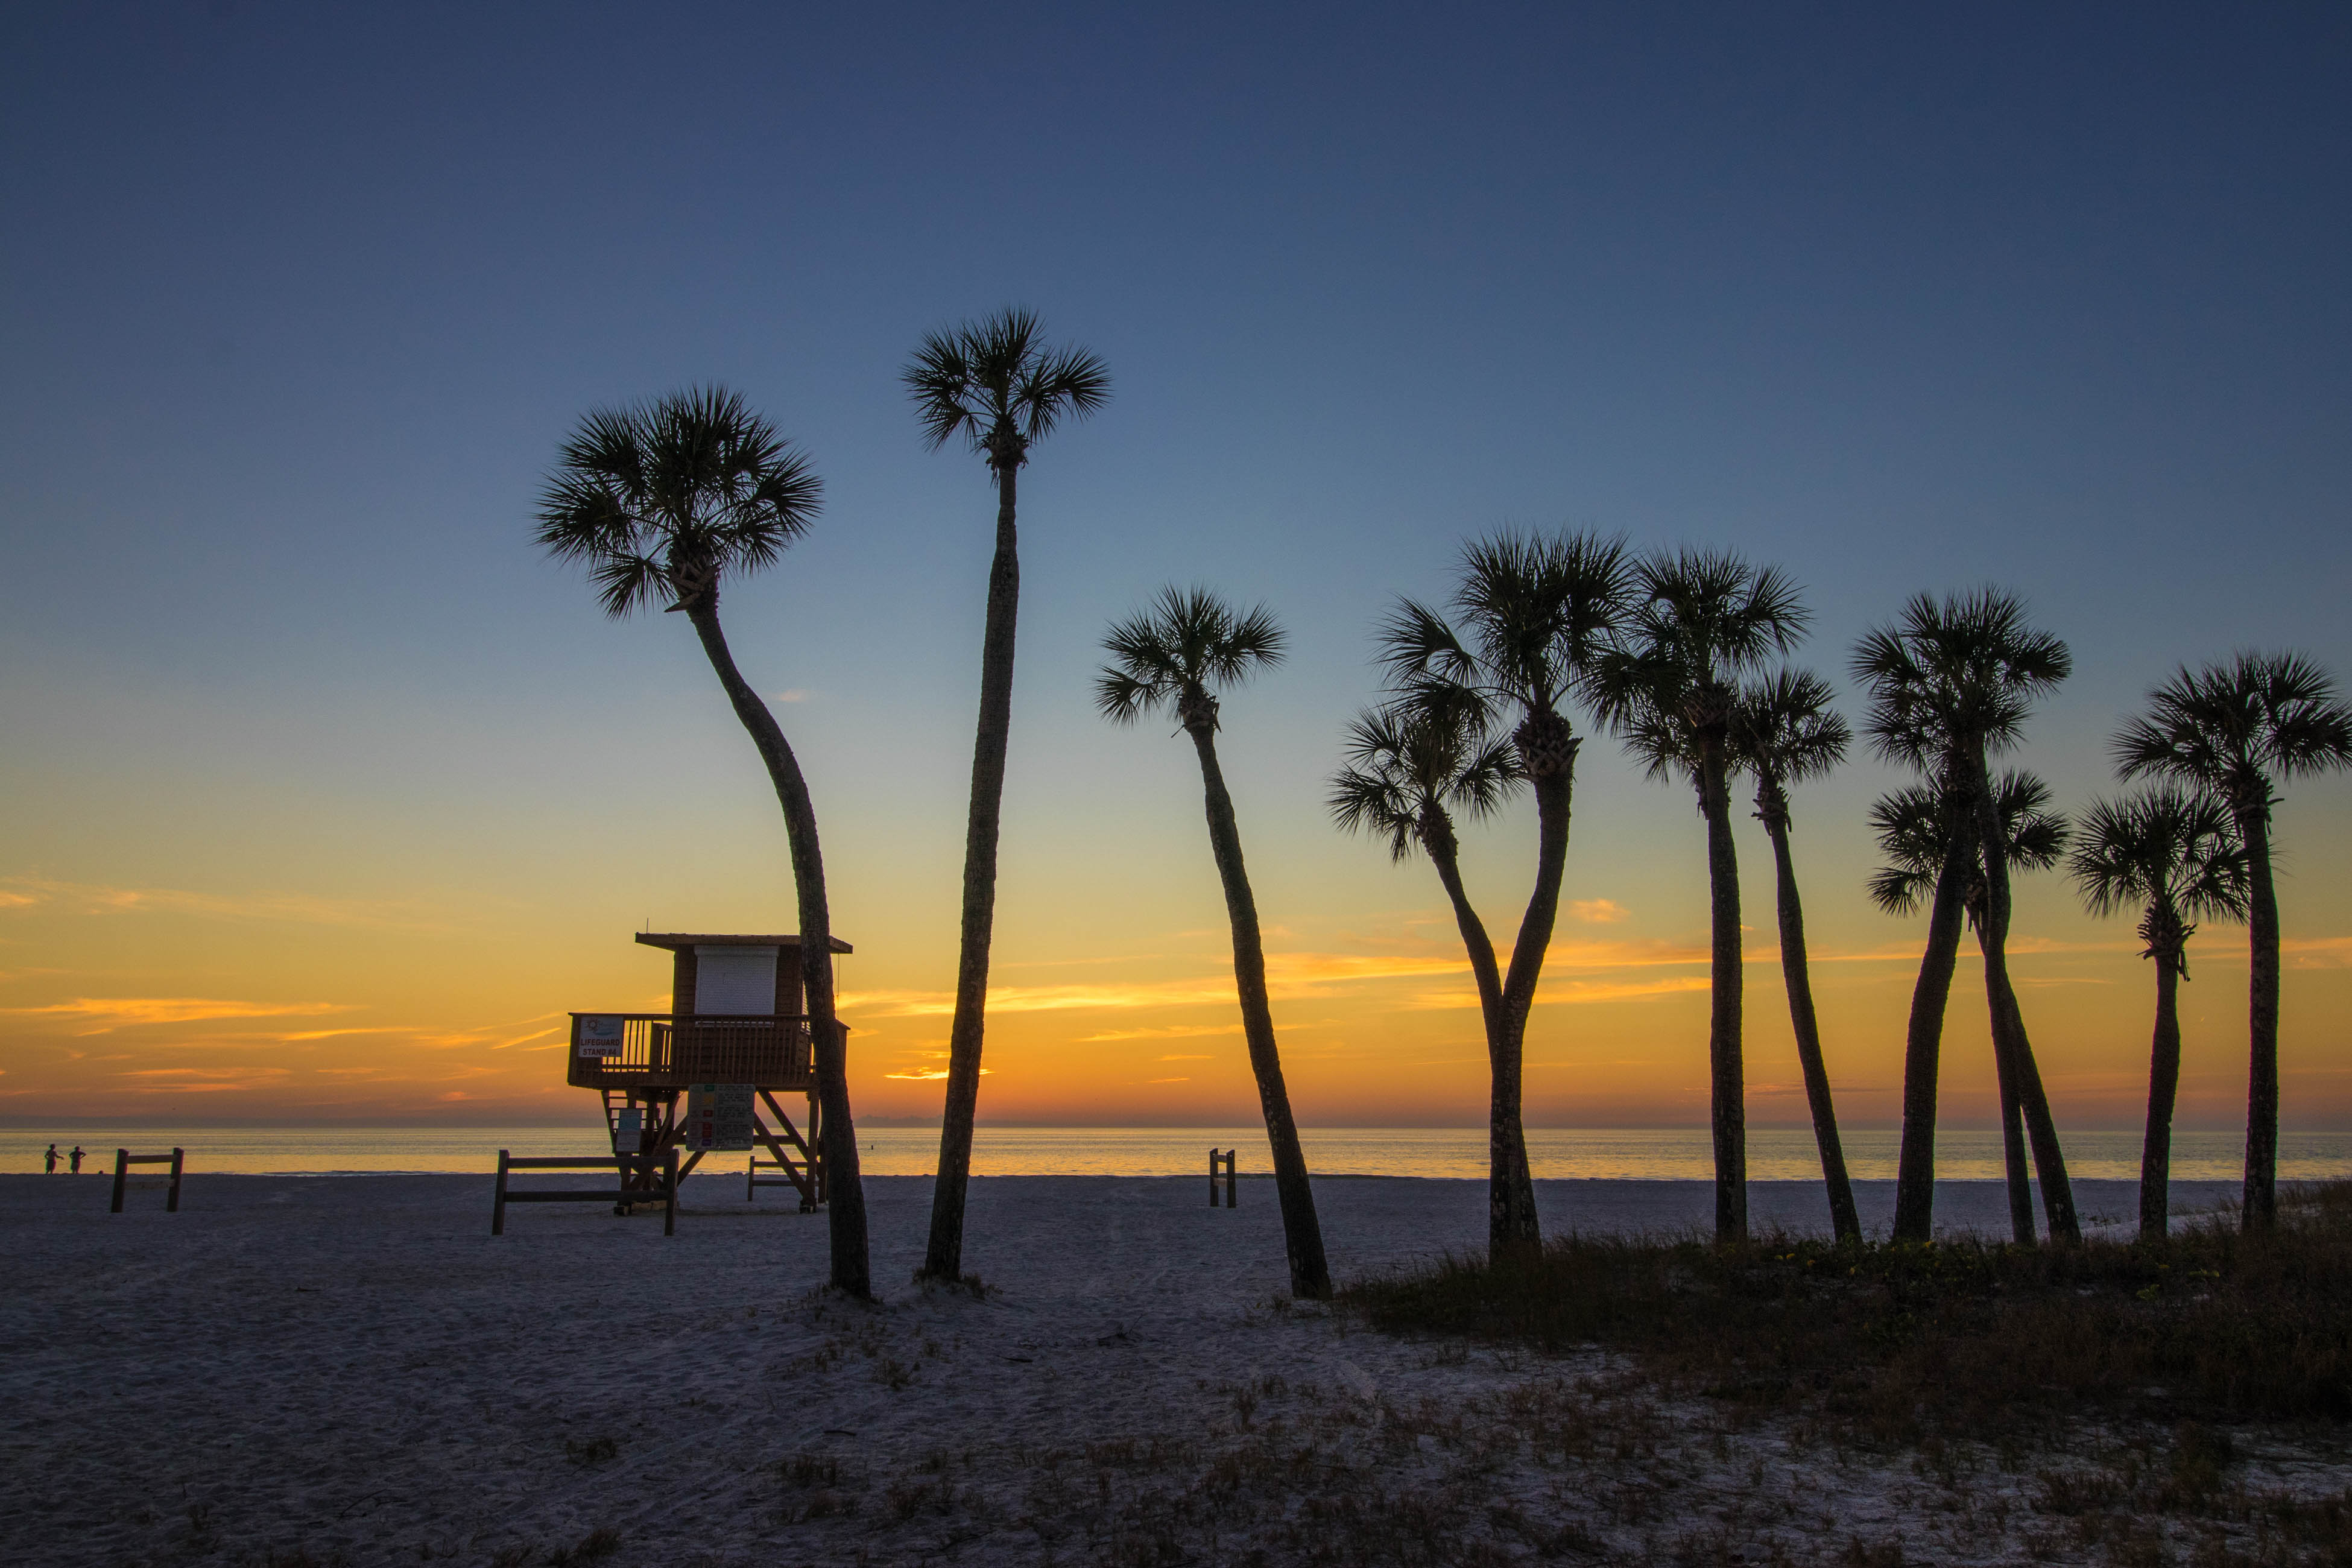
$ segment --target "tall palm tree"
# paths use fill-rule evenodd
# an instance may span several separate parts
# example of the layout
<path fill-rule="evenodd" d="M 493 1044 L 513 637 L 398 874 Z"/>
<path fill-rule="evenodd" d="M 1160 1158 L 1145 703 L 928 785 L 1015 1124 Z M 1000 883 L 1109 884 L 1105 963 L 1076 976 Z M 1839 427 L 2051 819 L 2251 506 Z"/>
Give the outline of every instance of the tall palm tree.
<path fill-rule="evenodd" d="M 866 1222 L 845 1063 L 845 1039 L 836 1019 L 828 900 L 815 813 L 797 759 L 770 709 L 737 669 L 719 617 L 719 589 L 726 575 L 763 570 L 807 530 L 819 507 L 822 484 L 807 462 L 735 393 L 709 387 L 629 408 L 593 410 L 564 445 L 540 499 L 537 542 L 557 559 L 587 564 L 606 613 L 617 619 L 655 603 L 687 616 L 735 711 L 765 763 L 783 814 L 797 898 L 803 982 L 814 1043 L 828 1184 L 832 1285 L 856 1297 L 870 1295 Z"/>
<path fill-rule="evenodd" d="M 1193 741 L 1202 774 L 1209 836 L 1229 913 L 1238 998 L 1246 1042 L 1269 1137 L 1294 1296 L 1328 1299 L 1331 1286 L 1315 1204 L 1282 1070 L 1270 1010 L 1261 932 L 1234 809 L 1215 751 L 1221 703 L 1213 688 L 1238 686 L 1256 670 L 1281 662 L 1286 636 L 1263 605 L 1239 614 L 1205 590 L 1169 587 L 1149 611 L 1112 626 L 1104 641 L 1114 660 L 1097 678 L 1097 706 L 1105 718 L 1125 725 L 1153 710 L 1169 713 Z"/>
<path fill-rule="evenodd" d="M 1490 1112 L 1490 1252 L 1536 1247 L 1541 1241 L 1521 1117 L 1525 1028 L 1556 921 L 1570 833 L 1574 771 L 1580 741 L 1562 709 L 1610 643 L 1633 601 L 1633 570 L 1623 541 L 1578 533 L 1537 537 L 1506 533 L 1465 545 L 1451 605 L 1459 626 L 1433 607 L 1402 600 L 1380 630 L 1382 658 L 1399 686 L 1431 680 L 1452 686 L 1477 703 L 1491 727 L 1508 725 L 1518 770 L 1536 797 L 1538 834 L 1535 882 L 1501 983 L 1509 1036 L 1495 1060 Z"/>
<path fill-rule="evenodd" d="M 1923 963 L 1923 987 L 1933 973 L 1948 990 L 1963 920 L 1978 932 L 1980 953 L 1985 950 L 1990 892 L 1966 786 L 1913 785 L 1880 798 L 1869 816 L 1888 861 L 1868 883 L 1872 900 L 1889 913 L 1908 914 L 1926 902 L 1932 908 L 1928 957 Z M 2069 834 L 2064 817 L 2049 810 L 2050 792 L 2038 777 L 2011 769 L 1994 781 L 1991 793 L 2001 833 L 2003 862 L 2010 871 L 2045 869 L 2058 862 Z M 2032 1189 L 2022 1123 L 2023 1089 L 2014 1060 L 1996 1045 L 1995 1058 L 2008 1196 L 2014 1239 L 2030 1244 L 2034 1238 Z M 1944 1004 L 1940 994 L 1931 1000 L 1938 1018 Z M 2029 1052 L 2023 1068 L 2033 1070 Z"/>
<path fill-rule="evenodd" d="M 1811 672 L 1785 669 L 1742 689 L 1731 730 L 1732 757 L 1755 779 L 1755 816 L 1763 825 L 1774 851 L 1780 957 L 1793 1031 L 1823 1172 L 1834 1233 L 1841 1241 L 1860 1241 L 1862 1230 L 1843 1152 L 1811 987 L 1802 909 L 1790 847 L 1791 818 L 1787 791 L 1790 784 L 1828 774 L 1844 761 L 1852 738 L 1847 723 L 1832 708 L 1829 684 Z"/>
<path fill-rule="evenodd" d="M 1494 814 L 1522 782 L 1512 746 L 1485 730 L 1481 703 L 1456 685 L 1425 680 L 1412 683 L 1388 706 L 1363 713 L 1351 724 L 1346 745 L 1351 763 L 1334 775 L 1328 803 L 1339 827 L 1385 839 L 1393 861 L 1403 862 L 1418 848 L 1431 860 L 1452 906 L 1475 979 L 1490 1062 L 1490 1145 L 1504 1121 L 1504 1068 L 1515 1038 L 1494 945 L 1484 922 L 1468 898 L 1460 870 L 1454 810 L 1482 819 Z M 1498 1171 L 1507 1173 L 1507 1161 L 1493 1159 L 1490 1148 L 1490 1222 L 1509 1209 L 1509 1194 L 1494 1189 Z M 1490 1234 L 1490 1260 L 1500 1262 L 1518 1238 Z"/>
<path fill-rule="evenodd" d="M 2088 908 L 2101 917 L 2137 910 L 2145 956 L 2156 964 L 2157 999 L 2139 1204 L 2140 1235 L 2154 1240 L 2168 1232 L 2170 1133 L 2179 1072 L 2181 1045 L 2177 1000 L 2179 983 L 2189 978 L 2185 947 L 2198 919 L 2244 919 L 2248 860 L 2228 808 L 2209 793 L 2166 784 L 2118 802 L 2096 801 L 2085 814 L 2069 867 Z"/>
<path fill-rule="evenodd" d="M 1990 758 L 2015 746 L 2035 702 L 2072 672 L 2065 643 L 2028 625 L 2022 601 L 2002 590 L 1989 588 L 1938 598 L 1915 595 L 1894 624 L 1864 634 L 1852 658 L 1853 670 L 1871 693 L 1869 730 L 1877 752 L 1961 791 L 1976 826 L 1987 899 L 1979 932 L 1995 1054 L 2017 1084 L 2052 1237 L 2071 1243 L 2081 1236 L 2063 1157 L 2005 961 L 2011 911 L 2009 865 L 1992 786 Z M 1934 1082 L 1942 1008 L 1934 1008 L 1934 1034 L 1922 1040 L 1923 1016 L 1916 1005 L 1907 1052 L 1903 1146 L 1898 1161 L 1896 1238 L 1926 1240 L 1932 1213 Z M 1913 1068 L 1924 1068 L 1924 1084 L 1914 1080 Z"/>
<path fill-rule="evenodd" d="M 1717 1239 L 1728 1241 L 1747 1237 L 1741 934 L 1738 868 L 1730 821 L 1729 778 L 1738 763 L 1731 739 L 1741 679 L 1773 655 L 1792 649 L 1809 619 L 1792 583 L 1777 568 L 1758 568 L 1726 552 L 1686 550 L 1647 559 L 1638 568 L 1640 600 L 1622 632 L 1622 646 L 1600 658 L 1588 684 L 1596 710 L 1659 781 L 1680 776 L 1695 787 L 1706 827 L 1712 920 L 1709 1052 Z"/>
<path fill-rule="evenodd" d="M 982 656 L 981 698 L 971 774 L 961 902 L 960 955 L 938 1166 L 926 1257 L 918 1278 L 960 1279 L 965 1207 L 982 1061 L 1004 773 L 1009 739 L 1019 591 L 1016 521 L 1018 476 L 1032 447 L 1068 418 L 1089 416 L 1108 402 L 1109 378 L 1103 362 L 1083 348 L 1046 346 L 1037 316 L 1012 307 L 985 320 L 928 334 L 901 374 L 930 450 L 960 436 L 983 457 L 999 497 L 995 545 L 989 579 Z"/>
<path fill-rule="evenodd" d="M 2338 700 L 2327 672 L 2303 655 L 2242 652 L 2228 661 L 2180 671 L 2150 695 L 2147 714 L 2126 722 L 2112 744 L 2123 777 L 2163 776 L 2211 791 L 2229 806 L 2248 858 L 2249 890 L 2251 1065 L 2242 1222 L 2247 1228 L 2268 1228 L 2275 1220 L 2281 939 L 2271 851 L 2271 818 L 2278 784 L 2352 765 L 2352 710 Z"/>

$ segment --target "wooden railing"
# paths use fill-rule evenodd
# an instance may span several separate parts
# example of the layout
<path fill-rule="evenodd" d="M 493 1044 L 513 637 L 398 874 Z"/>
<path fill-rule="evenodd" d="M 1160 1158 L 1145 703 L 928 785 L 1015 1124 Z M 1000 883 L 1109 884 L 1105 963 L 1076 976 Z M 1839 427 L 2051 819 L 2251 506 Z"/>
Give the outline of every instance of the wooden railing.
<path fill-rule="evenodd" d="M 572 1017 L 569 1082 L 584 1088 L 637 1084 L 748 1083 L 776 1089 L 802 1088 L 814 1081 L 814 1055 L 808 1018 L 799 1016 L 573 1014 Z M 611 1033 L 615 1020 L 618 1024 L 617 1039 Z M 601 1053 L 583 1056 L 583 1048 Z"/>

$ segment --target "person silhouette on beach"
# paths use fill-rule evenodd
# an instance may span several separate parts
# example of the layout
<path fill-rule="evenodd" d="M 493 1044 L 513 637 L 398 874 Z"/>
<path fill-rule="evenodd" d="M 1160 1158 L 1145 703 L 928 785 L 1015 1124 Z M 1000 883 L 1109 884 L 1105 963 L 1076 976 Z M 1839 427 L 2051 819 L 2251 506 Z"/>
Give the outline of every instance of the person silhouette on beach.
<path fill-rule="evenodd" d="M 45 1173 L 55 1173 L 58 1166 L 59 1156 L 57 1145 L 53 1142 L 47 1146 L 45 1156 Z"/>
<path fill-rule="evenodd" d="M 77 1144 L 70 1152 L 69 1173 L 79 1174 L 81 1169 L 85 1152 Z"/>

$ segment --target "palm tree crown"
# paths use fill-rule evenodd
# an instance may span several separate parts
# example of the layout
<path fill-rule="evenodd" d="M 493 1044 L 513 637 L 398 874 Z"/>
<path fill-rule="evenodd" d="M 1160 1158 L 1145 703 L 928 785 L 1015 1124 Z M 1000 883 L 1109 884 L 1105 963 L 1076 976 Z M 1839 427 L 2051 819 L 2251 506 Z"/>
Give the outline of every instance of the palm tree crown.
<path fill-rule="evenodd" d="M 1830 705 L 1834 694 L 1827 682 L 1813 672 L 1784 668 L 1763 679 L 1743 686 L 1732 715 L 1729 736 L 1733 759 L 1757 777 L 1759 814 L 1772 813 L 1780 828 L 1789 826 L 1785 786 L 1828 774 L 1845 761 L 1853 736 L 1848 723 Z"/>
<path fill-rule="evenodd" d="M 1050 434 L 1066 416 L 1092 415 L 1108 401 L 1110 383 L 1107 367 L 1097 356 L 1075 345 L 1051 349 L 1041 342 L 1041 323 L 1034 312 L 1015 306 L 980 321 L 927 334 L 900 374 L 931 450 L 962 434 L 998 472 L 1024 464 L 1028 446 Z"/>
<path fill-rule="evenodd" d="M 1417 683 L 1389 706 L 1362 713 L 1350 726 L 1345 746 L 1351 763 L 1334 776 L 1328 804 L 1339 826 L 1349 832 L 1361 831 L 1386 837 L 1392 858 L 1402 862 L 1433 834 L 1450 831 L 1452 810 L 1462 809 L 1475 820 L 1491 816 L 1523 783 L 1508 743 L 1484 731 L 1477 707 L 1457 686 L 1426 681 Z"/>
<path fill-rule="evenodd" d="M 1966 806 L 1948 788 L 1916 784 L 1895 791 L 1874 802 L 1868 819 L 1889 862 L 1871 876 L 1867 888 L 1873 902 L 1890 914 L 1909 915 L 1931 900 L 1953 837 L 1974 837 Z M 2071 830 L 2063 816 L 2048 810 L 2052 792 L 2032 773 L 2011 770 L 2000 774 L 1993 786 L 1994 805 L 2002 828 L 2009 868 L 2024 870 L 2045 869 L 2059 863 Z M 1982 918 L 1984 896 L 1981 872 L 1973 868 L 1966 904 L 1971 925 Z"/>
<path fill-rule="evenodd" d="M 1727 552 L 1687 550 L 1643 562 L 1637 571 L 1640 599 L 1621 633 L 1621 646 L 1601 655 L 1586 684 L 1595 708 L 1660 779 L 1692 769 L 1696 736 L 1726 733 L 1737 703 L 1738 677 L 1759 667 L 1771 654 L 1791 650 L 1810 620 L 1792 581 L 1777 567 L 1755 567 Z"/>
<path fill-rule="evenodd" d="M 2150 696 L 2148 715 L 2129 721 L 2113 742 L 2117 771 L 2123 777 L 2162 776 L 2213 790 L 2238 810 L 2268 809 L 2270 786 L 2284 779 L 2352 766 L 2352 710 L 2336 700 L 2334 682 L 2318 665 L 2299 654 L 2266 655 L 2244 651 L 2226 664 L 2212 664 L 2194 672 L 2183 668 Z"/>
<path fill-rule="evenodd" d="M 2148 956 L 2179 961 L 2194 919 L 2244 919 L 2249 879 L 2248 858 L 2227 806 L 2210 794 L 2164 785 L 2119 802 L 2097 801 L 2084 814 L 2068 867 L 2091 912 L 2103 916 L 2138 910 Z"/>
<path fill-rule="evenodd" d="M 2034 700 L 2055 688 L 2071 671 L 2071 656 L 2063 639 L 2028 626 L 2022 601 L 2005 591 L 1990 587 L 1941 599 L 1922 594 L 1910 600 L 1893 626 L 1873 629 L 1859 642 L 1851 660 L 1853 672 L 1871 693 L 1867 727 L 1877 751 L 1886 759 L 1925 770 L 1950 764 L 1952 749 L 1982 747 L 1985 755 L 1998 754 L 2015 744 Z"/>
<path fill-rule="evenodd" d="M 1116 662 L 1097 679 L 1097 710 L 1114 722 L 1131 723 L 1150 710 L 1164 710 L 1186 728 L 1216 728 L 1217 700 L 1211 687 L 1240 685 L 1259 668 L 1277 665 L 1284 657 L 1286 635 L 1264 605 L 1239 614 L 1205 589 L 1164 588 L 1150 610 L 1111 626 L 1104 645 Z"/>
<path fill-rule="evenodd" d="M 722 575 L 764 569 L 809 528 L 819 508 L 823 485 L 805 459 L 734 392 L 714 387 L 689 391 L 645 405 L 593 411 L 562 447 L 559 463 L 541 498 L 536 541 L 559 559 L 588 563 L 605 612 L 617 618 L 660 599 L 672 610 L 715 599 Z"/>

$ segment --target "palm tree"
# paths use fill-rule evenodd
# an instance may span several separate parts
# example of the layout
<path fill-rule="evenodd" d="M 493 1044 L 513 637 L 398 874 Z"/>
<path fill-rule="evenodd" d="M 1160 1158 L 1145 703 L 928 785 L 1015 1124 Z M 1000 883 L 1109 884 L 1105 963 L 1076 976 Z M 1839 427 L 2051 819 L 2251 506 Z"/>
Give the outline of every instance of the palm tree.
<path fill-rule="evenodd" d="M 1419 847 L 1434 867 L 1454 911 L 1473 972 L 1490 1060 L 1490 1146 L 1517 1108 L 1504 1104 L 1505 1069 L 1515 1039 L 1493 942 L 1463 885 L 1453 811 L 1459 808 L 1475 819 L 1490 816 L 1522 783 L 1513 748 L 1484 729 L 1482 704 L 1458 686 L 1426 680 L 1412 684 L 1385 708 L 1366 711 L 1350 725 L 1347 745 L 1351 763 L 1334 775 L 1328 803 L 1339 827 L 1385 838 L 1393 861 L 1403 862 Z M 1509 1194 L 1496 1187 L 1496 1175 L 1510 1167 L 1490 1149 L 1490 1222 L 1509 1210 Z M 1517 1240 L 1490 1234 L 1490 1260 L 1499 1263 Z"/>
<path fill-rule="evenodd" d="M 2189 978 L 2185 945 L 2197 928 L 2190 918 L 2244 919 L 2248 860 L 2228 808 L 2211 795 L 2167 784 L 2119 802 L 2096 801 L 2086 814 L 2069 865 L 2091 912 L 2104 917 L 2137 909 L 2145 957 L 2155 961 L 2158 989 L 2139 1205 L 2140 1233 L 2146 1238 L 2161 1239 L 2168 1230 L 2170 1132 L 2179 1081 L 2181 1043 L 2177 1004 L 2178 984 Z"/>
<path fill-rule="evenodd" d="M 1433 680 L 1454 687 L 1476 704 L 1488 728 L 1508 722 L 1518 770 L 1536 796 L 1538 833 L 1535 881 L 1501 985 L 1508 1037 L 1495 1059 L 1490 1113 L 1490 1253 L 1538 1246 L 1540 1235 L 1521 1118 L 1525 1029 L 1556 919 L 1570 834 L 1574 769 L 1580 741 L 1561 708 L 1609 644 L 1632 599 L 1632 570 L 1623 541 L 1587 535 L 1528 536 L 1503 534 L 1465 545 L 1452 607 L 1460 620 L 1459 629 L 1436 609 L 1408 599 L 1401 602 L 1380 631 L 1383 660 L 1398 686 Z"/>
<path fill-rule="evenodd" d="M 1597 711 L 1645 763 L 1653 779 L 1684 778 L 1695 787 L 1706 827 L 1712 916 L 1711 1008 L 1709 1047 L 1717 1239 L 1728 1242 L 1747 1237 L 1741 939 L 1738 868 L 1730 821 L 1729 776 L 1737 763 L 1731 738 L 1740 679 L 1772 655 L 1792 649 L 1809 618 L 1790 581 L 1776 568 L 1757 568 L 1725 552 L 1686 550 L 1643 562 L 1638 573 L 1642 598 L 1624 629 L 1622 646 L 1601 658 L 1588 684 Z"/>
<path fill-rule="evenodd" d="M 1100 359 L 1078 347 L 1048 348 L 1034 313 L 1010 307 L 992 318 L 927 335 L 901 374 L 930 450 L 961 435 L 984 458 L 999 497 L 994 552 L 989 579 L 982 658 L 982 689 L 971 785 L 961 905 L 960 957 L 939 1160 L 927 1252 L 918 1278 L 960 1279 L 967 1185 L 982 1061 L 1004 773 L 1009 738 L 1019 586 L 1016 526 L 1017 479 L 1032 447 L 1069 417 L 1089 416 L 1108 402 L 1109 377 Z"/>
<path fill-rule="evenodd" d="M 1861 1241 L 1861 1228 L 1841 1144 L 1811 988 L 1802 910 L 1790 847 L 1791 818 L 1786 788 L 1798 782 L 1826 775 L 1844 761 L 1852 736 L 1846 721 L 1830 707 L 1832 693 L 1828 684 L 1811 672 L 1786 669 L 1742 689 L 1731 731 L 1732 757 L 1755 778 L 1755 816 L 1763 825 L 1774 850 L 1780 956 L 1792 1027 L 1822 1166 L 1834 1233 L 1841 1241 Z"/>
<path fill-rule="evenodd" d="M 2062 1242 L 2079 1239 L 2080 1230 L 2060 1147 L 2005 962 L 2011 908 L 2008 859 L 1992 784 L 1990 758 L 2015 745 L 2034 703 L 2071 673 L 2071 657 L 2063 640 L 2028 626 L 2021 600 L 2001 590 L 1988 588 L 1938 599 L 1915 595 L 1894 625 L 1866 633 L 1853 653 L 1852 668 L 1872 694 L 1868 728 L 1877 752 L 1958 789 L 1976 826 L 1987 898 L 1979 930 L 1995 1055 L 2018 1087 L 2052 1236 Z M 1896 1239 L 1926 1240 L 1932 1216 L 1934 1082 L 1943 1007 L 1934 1007 L 1931 1034 L 1916 992 L 1907 1051 L 1903 1143 L 1898 1162 Z"/>
<path fill-rule="evenodd" d="M 1965 785 L 1910 785 L 1875 802 L 1869 817 L 1888 861 L 1868 883 L 1872 900 L 1890 914 L 1909 914 L 1924 902 L 1931 903 L 1930 938 L 1920 984 L 1949 988 L 1963 918 L 1978 932 L 1980 952 L 1985 949 L 1990 891 Z M 2009 871 L 2045 869 L 2058 862 L 2069 831 L 2063 817 L 2049 810 L 2050 791 L 2032 774 L 2006 770 L 1994 783 L 1991 793 L 2001 833 L 2002 858 Z M 2014 1239 L 2024 1244 L 2034 1240 L 2031 1180 L 2022 1122 L 2024 1092 L 2015 1061 L 1996 1044 L 1995 1053 L 2007 1188 Z M 1927 999 L 1939 1026 L 1945 997 L 1939 993 Z M 1931 1075 L 1928 1119 L 1932 1134 L 1933 1105 Z M 2034 1071 L 2029 1052 L 2023 1068 Z M 1915 990 L 1915 1016 L 1922 999 Z"/>
<path fill-rule="evenodd" d="M 2241 1222 L 2248 1228 L 2268 1228 L 2275 1220 L 2280 977 L 2280 931 L 2271 851 L 2271 816 L 2279 783 L 2352 765 L 2352 710 L 2336 700 L 2334 681 L 2319 666 L 2299 654 L 2243 653 L 2192 672 L 2184 668 L 2150 696 L 2147 714 L 2126 722 L 2112 744 L 2123 777 L 2162 776 L 2212 792 L 2228 805 L 2248 858 L 2250 959 L 2250 1089 Z"/>
<path fill-rule="evenodd" d="M 1211 847 L 1227 902 L 1244 1031 L 1268 1132 L 1294 1296 L 1328 1299 L 1331 1287 L 1315 1204 L 1283 1074 L 1270 1010 L 1261 933 L 1234 813 L 1215 752 L 1220 703 L 1212 688 L 1238 685 L 1257 669 L 1281 662 L 1286 636 L 1263 605 L 1239 615 L 1205 590 L 1169 587 L 1149 611 L 1112 626 L 1104 642 L 1114 661 L 1097 678 L 1097 706 L 1105 718 L 1125 725 L 1153 710 L 1168 712 L 1192 739 L 1202 769 Z"/>
<path fill-rule="evenodd" d="M 803 982 L 814 1043 L 828 1182 L 832 1286 L 859 1298 L 871 1294 L 866 1216 L 845 1073 L 845 1040 L 835 1016 L 828 900 L 816 819 L 805 780 L 779 723 L 733 661 L 718 614 L 722 579 L 768 567 L 808 528 L 819 507 L 822 483 L 805 460 L 735 393 L 709 387 L 634 407 L 592 411 L 566 444 L 540 499 L 537 542 L 557 559 L 588 565 L 607 615 L 619 618 L 655 603 L 686 615 L 737 714 L 765 763 L 783 814 L 797 896 Z"/>

